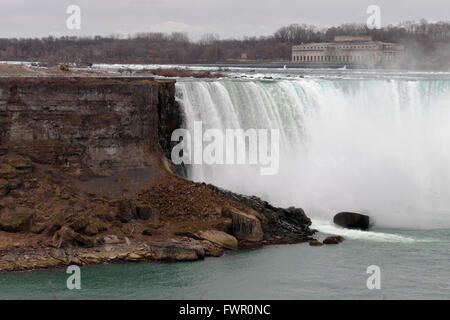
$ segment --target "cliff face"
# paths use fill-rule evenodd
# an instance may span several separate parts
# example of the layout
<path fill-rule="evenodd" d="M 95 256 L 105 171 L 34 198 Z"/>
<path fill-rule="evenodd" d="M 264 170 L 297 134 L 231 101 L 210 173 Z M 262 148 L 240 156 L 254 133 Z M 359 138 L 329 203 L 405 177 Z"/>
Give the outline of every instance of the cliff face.
<path fill-rule="evenodd" d="M 59 167 L 76 176 L 110 176 L 120 171 L 148 167 L 153 164 L 160 153 L 159 134 L 168 132 L 170 128 L 158 126 L 160 117 L 170 123 L 170 115 L 177 114 L 174 98 L 174 81 L 156 81 L 151 78 L 31 78 L 0 78 L 0 154 L 14 152 L 31 158 L 34 162 Z M 162 136 L 161 140 L 166 147 L 167 137 Z M 176 118 L 171 125 L 178 126 Z"/>

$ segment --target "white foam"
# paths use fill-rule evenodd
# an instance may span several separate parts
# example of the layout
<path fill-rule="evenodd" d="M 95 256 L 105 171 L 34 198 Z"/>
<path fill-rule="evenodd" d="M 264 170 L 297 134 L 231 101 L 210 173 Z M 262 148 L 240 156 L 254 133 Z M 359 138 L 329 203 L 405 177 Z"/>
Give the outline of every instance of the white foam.
<path fill-rule="evenodd" d="M 366 240 L 382 242 L 402 242 L 409 243 L 417 241 L 417 240 L 411 237 L 399 235 L 399 234 L 379 232 L 367 231 L 356 230 L 346 229 L 338 226 L 331 222 L 323 220 L 314 220 L 313 218 L 311 228 L 316 229 L 320 232 L 327 234 L 343 236 L 344 238 L 349 239 Z"/>

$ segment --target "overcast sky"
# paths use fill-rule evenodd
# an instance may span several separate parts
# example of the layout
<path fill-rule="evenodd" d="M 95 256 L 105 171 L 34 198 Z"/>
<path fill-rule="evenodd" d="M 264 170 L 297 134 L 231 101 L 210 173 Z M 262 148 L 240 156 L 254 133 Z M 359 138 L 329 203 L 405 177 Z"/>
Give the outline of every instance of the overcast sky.
<path fill-rule="evenodd" d="M 32 37 L 72 35 L 107 35 L 121 33 L 149 32 L 153 31 L 170 32 L 178 31 L 187 32 L 194 40 L 206 33 L 215 33 L 224 38 L 272 34 L 277 28 L 293 23 L 302 23 L 313 24 L 321 27 L 337 25 L 349 22 L 365 23 L 367 19 L 366 8 L 373 3 L 381 8 L 381 24 L 385 25 L 407 20 L 417 20 L 424 18 L 430 21 L 450 21 L 450 0 L 444 0 L 308 0 L 145 0 L 68 0 L 0 0 L 0 37 Z M 81 10 L 81 29 L 74 31 L 66 28 L 66 21 L 69 16 L 66 12 L 67 7 L 72 4 L 78 5 Z"/>

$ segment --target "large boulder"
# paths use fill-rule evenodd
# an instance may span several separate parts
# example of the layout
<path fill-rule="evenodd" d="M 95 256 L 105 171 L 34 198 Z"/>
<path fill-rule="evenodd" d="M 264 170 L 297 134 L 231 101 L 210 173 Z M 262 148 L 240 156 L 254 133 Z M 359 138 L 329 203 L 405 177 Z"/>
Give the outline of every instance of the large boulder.
<path fill-rule="evenodd" d="M 222 209 L 222 216 L 227 218 L 231 218 L 232 222 L 231 229 L 231 234 L 235 236 L 238 240 L 253 241 L 257 242 L 263 240 L 263 233 L 260 220 L 255 216 L 227 206 Z"/>
<path fill-rule="evenodd" d="M 370 228 L 369 221 L 370 220 L 369 216 L 351 212 L 342 212 L 335 215 L 333 221 L 336 224 L 342 227 L 350 229 L 367 230 Z"/>
<path fill-rule="evenodd" d="M 209 230 L 205 231 L 200 231 L 198 234 L 199 237 L 205 240 L 207 240 L 221 247 L 228 249 L 237 249 L 238 247 L 238 242 L 236 238 L 224 232 L 216 230 Z"/>

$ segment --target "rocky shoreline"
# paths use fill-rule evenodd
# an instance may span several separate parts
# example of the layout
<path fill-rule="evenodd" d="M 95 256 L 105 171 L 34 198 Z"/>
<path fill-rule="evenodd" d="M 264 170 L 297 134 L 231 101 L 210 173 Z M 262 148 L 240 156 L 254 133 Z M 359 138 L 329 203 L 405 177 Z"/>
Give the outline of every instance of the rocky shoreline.
<path fill-rule="evenodd" d="M 273 244 L 289 244 L 311 241 L 315 231 L 309 228 L 311 222 L 301 209 L 293 208 L 285 209 L 272 207 L 270 204 L 255 197 L 247 197 L 222 190 L 211 185 L 197 184 L 177 177 L 173 177 L 180 185 L 170 184 L 167 189 L 159 184 L 158 189 L 146 190 L 159 198 L 158 190 L 166 194 L 172 193 L 183 204 L 185 199 L 178 192 L 185 194 L 187 190 L 192 189 L 188 194 L 196 194 L 200 197 L 222 199 L 216 202 L 222 206 L 221 211 L 206 215 L 198 216 L 192 214 L 184 215 L 180 207 L 179 215 L 167 216 L 163 207 L 158 210 L 144 204 L 146 192 L 142 193 L 138 198 L 117 200 L 95 199 L 94 201 L 110 205 L 110 212 L 105 215 L 105 207 L 99 208 L 88 214 L 67 214 L 65 209 L 44 222 L 39 211 L 20 207 L 14 209 L 2 206 L 0 218 L 0 271 L 18 271 L 60 267 L 71 265 L 84 265 L 129 262 L 158 262 L 197 261 L 209 256 L 218 257 L 229 251 L 263 246 Z M 67 203 L 77 207 L 86 204 L 74 201 L 74 195 L 63 194 L 63 199 L 67 198 Z M 14 195 L 17 189 L 9 191 Z"/>
<path fill-rule="evenodd" d="M 30 220 L 11 227 L 3 214 L 0 223 L 2 243 L 8 234 L 16 241 L 0 249 L 0 271 L 16 271 L 60 267 L 74 264 L 83 265 L 125 262 L 135 262 L 148 261 L 157 262 L 194 261 L 210 256 L 218 257 L 231 250 L 258 247 L 262 245 L 296 243 L 310 241 L 314 231 L 309 229 L 310 222 L 300 209 L 286 209 L 274 208 L 259 199 L 253 197 L 246 199 L 262 211 L 251 209 L 245 212 L 226 205 L 210 224 L 198 221 L 182 221 L 173 229 L 174 224 L 164 218 L 155 223 L 155 217 L 149 217 L 153 222 L 147 223 L 146 217 L 133 216 L 134 211 L 142 211 L 142 206 L 137 210 L 132 204 L 120 202 L 110 224 L 97 218 L 89 218 L 84 228 L 79 227 L 84 223 L 79 219 L 62 222 L 58 225 Z M 91 230 L 91 221 L 105 224 L 102 229 Z M 213 192 L 219 192 L 214 186 L 199 185 L 203 188 L 209 189 Z M 132 228 L 137 231 L 135 235 L 128 231 Z M 38 237 L 38 241 L 33 241 L 32 236 Z M 122 229 L 116 229 L 119 222 Z M 238 198 L 245 197 L 234 195 Z"/>

